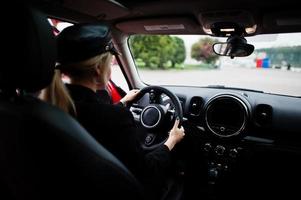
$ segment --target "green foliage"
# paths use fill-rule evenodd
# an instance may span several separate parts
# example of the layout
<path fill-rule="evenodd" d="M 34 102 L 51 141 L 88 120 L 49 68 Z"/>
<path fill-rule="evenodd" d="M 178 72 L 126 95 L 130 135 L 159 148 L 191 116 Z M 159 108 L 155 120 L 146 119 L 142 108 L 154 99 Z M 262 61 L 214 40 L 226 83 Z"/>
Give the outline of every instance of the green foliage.
<path fill-rule="evenodd" d="M 148 61 L 148 65 L 146 65 L 153 69 L 157 68 L 159 66 L 160 68 L 164 68 L 163 67 L 162 65 L 164 65 L 160 63 L 160 58 L 156 56 L 152 56 L 154 57 L 150 57 Z"/>
<path fill-rule="evenodd" d="M 192 45 L 191 50 L 191 58 L 193 58 L 197 60 L 197 61 L 201 61 L 205 63 L 212 64 L 214 64 L 219 57 L 219 56 L 214 53 L 212 49 L 212 45 L 217 42 L 218 42 L 218 40 L 214 40 L 208 37 L 201 39 L 197 42 Z"/>
<path fill-rule="evenodd" d="M 283 61 L 295 67 L 301 67 L 301 46 L 295 46 L 291 47 L 280 47 L 268 48 L 264 48 L 256 50 L 257 53 L 264 52 L 268 55 L 267 56 L 270 60 L 272 65 L 281 65 Z"/>
<path fill-rule="evenodd" d="M 136 65 L 140 68 L 144 68 L 145 66 L 145 62 L 143 62 L 143 60 L 139 58 L 136 60 Z"/>
<path fill-rule="evenodd" d="M 168 35 L 136 35 L 129 38 L 129 42 L 131 50 L 135 60 L 138 67 L 145 67 L 155 69 L 159 68 L 162 69 L 166 69 L 171 67 L 174 68 L 176 64 L 180 64 L 184 62 L 186 55 L 185 47 L 183 40 L 177 37 L 173 37 Z"/>
<path fill-rule="evenodd" d="M 185 47 L 184 42 L 182 39 L 177 37 L 173 37 L 174 43 L 173 42 L 174 46 L 174 50 L 173 54 L 174 56 L 172 60 L 171 58 L 172 66 L 173 67 L 175 67 L 176 64 L 183 64 L 185 60 L 186 56 L 186 51 Z"/>

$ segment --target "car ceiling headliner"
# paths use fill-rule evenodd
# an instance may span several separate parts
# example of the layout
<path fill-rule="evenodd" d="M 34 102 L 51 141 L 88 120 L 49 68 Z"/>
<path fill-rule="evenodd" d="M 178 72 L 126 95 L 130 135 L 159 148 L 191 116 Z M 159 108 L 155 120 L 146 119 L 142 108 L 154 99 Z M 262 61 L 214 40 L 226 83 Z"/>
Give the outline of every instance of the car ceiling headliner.
<path fill-rule="evenodd" d="M 201 29 L 202 24 L 197 17 L 204 12 L 213 12 L 235 10 L 244 10 L 250 13 L 258 26 L 257 33 L 297 32 L 301 31 L 301 14 L 299 10 L 298 1 L 292 0 L 263 0 L 257 1 L 253 0 L 230 0 L 226 1 L 214 0 L 129 0 L 53 0 L 42 0 L 45 9 L 49 15 L 72 21 L 105 21 L 115 26 L 121 23 L 125 28 L 128 22 L 132 27 L 134 21 L 139 21 L 138 26 L 143 24 L 143 20 L 149 21 L 153 19 L 158 19 L 163 18 L 165 21 L 169 19 L 173 20 L 179 18 L 185 18 L 185 20 L 190 20 L 191 25 L 194 23 L 199 28 L 186 30 L 188 34 L 205 34 Z M 278 19 L 292 20 L 294 23 L 280 27 L 275 24 Z M 120 30 L 124 32 L 130 32 L 130 27 Z M 140 32 L 138 27 L 135 32 Z"/>

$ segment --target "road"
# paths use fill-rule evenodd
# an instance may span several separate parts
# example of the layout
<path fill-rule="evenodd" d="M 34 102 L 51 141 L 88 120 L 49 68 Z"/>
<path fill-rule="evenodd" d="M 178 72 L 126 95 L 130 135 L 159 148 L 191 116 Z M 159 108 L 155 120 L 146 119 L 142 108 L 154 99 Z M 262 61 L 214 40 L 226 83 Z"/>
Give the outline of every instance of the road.
<path fill-rule="evenodd" d="M 296 72 L 278 69 L 263 69 L 235 67 L 224 67 L 226 68 L 207 70 L 139 70 L 139 74 L 142 80 L 147 83 L 159 85 L 185 85 L 196 86 L 219 85 L 259 90 L 270 93 L 284 94 L 286 95 L 301 96 L 301 72 Z"/>
<path fill-rule="evenodd" d="M 284 70 L 277 69 L 235 68 L 228 68 L 230 67 L 216 70 L 195 70 L 181 71 L 177 70 L 169 71 L 164 71 L 144 70 L 139 72 L 142 79 L 147 83 L 162 85 L 169 85 L 173 84 L 178 85 L 204 86 L 209 85 L 221 85 L 244 88 L 261 90 L 267 92 L 282 94 L 292 95 L 297 96 L 301 96 L 301 73 Z"/>

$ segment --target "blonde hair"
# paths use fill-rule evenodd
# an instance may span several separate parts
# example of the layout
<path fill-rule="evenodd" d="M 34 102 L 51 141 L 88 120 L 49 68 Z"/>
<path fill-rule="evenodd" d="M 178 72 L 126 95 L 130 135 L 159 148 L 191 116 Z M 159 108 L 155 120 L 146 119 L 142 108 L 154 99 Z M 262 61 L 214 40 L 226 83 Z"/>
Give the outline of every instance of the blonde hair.
<path fill-rule="evenodd" d="M 110 53 L 105 53 L 80 62 L 63 65 L 59 65 L 58 69 L 55 70 L 55 74 L 51 84 L 41 92 L 40 97 L 41 99 L 46 101 L 58 107 L 64 111 L 76 117 L 76 110 L 74 102 L 67 89 L 61 78 L 62 78 L 62 73 L 67 75 L 72 79 L 82 80 L 84 79 L 91 78 L 95 75 L 95 71 L 97 66 L 101 74 L 101 80 L 98 80 L 100 84 L 104 85 L 109 81 L 105 75 L 108 71 L 110 67 L 112 56 Z"/>

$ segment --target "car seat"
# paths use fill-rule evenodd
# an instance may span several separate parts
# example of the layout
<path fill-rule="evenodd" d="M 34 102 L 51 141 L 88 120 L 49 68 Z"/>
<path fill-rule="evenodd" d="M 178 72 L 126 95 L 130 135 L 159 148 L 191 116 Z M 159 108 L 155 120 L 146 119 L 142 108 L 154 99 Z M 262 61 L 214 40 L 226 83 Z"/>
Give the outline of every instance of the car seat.
<path fill-rule="evenodd" d="M 7 30 L 8 34 L 17 34 L 16 40 L 22 43 L 10 53 L 21 54 L 21 49 L 24 48 L 23 57 L 17 57 L 10 66 L 0 65 L 0 199 L 83 199 L 87 200 L 92 199 L 143 199 L 141 186 L 127 168 L 100 144 L 75 120 L 70 116 L 57 108 L 38 99 L 31 94 L 39 91 L 50 83 L 54 72 L 56 49 L 54 35 L 45 15 L 36 8 L 23 4 L 17 12 L 21 20 L 11 28 Z"/>

